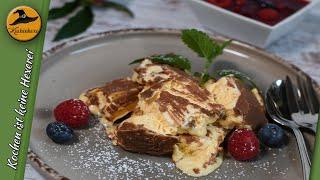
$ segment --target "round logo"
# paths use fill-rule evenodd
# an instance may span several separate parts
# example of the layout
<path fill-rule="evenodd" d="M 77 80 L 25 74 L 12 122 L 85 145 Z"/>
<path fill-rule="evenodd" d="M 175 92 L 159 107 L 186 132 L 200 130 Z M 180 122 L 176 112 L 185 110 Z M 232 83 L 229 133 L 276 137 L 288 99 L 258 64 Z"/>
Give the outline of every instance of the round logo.
<path fill-rule="evenodd" d="M 6 24 L 8 33 L 15 39 L 19 41 L 29 41 L 35 38 L 39 33 L 41 29 L 41 18 L 37 11 L 36 12 L 33 8 L 26 6 L 21 6 L 14 8 L 9 14 L 7 18 L 7 22 Z"/>

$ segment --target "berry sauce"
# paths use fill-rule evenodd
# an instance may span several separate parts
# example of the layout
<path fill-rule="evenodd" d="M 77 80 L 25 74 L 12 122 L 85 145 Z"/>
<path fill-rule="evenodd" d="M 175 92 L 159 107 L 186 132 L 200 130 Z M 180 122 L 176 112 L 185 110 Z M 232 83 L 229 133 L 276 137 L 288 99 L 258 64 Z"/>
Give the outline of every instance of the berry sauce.
<path fill-rule="evenodd" d="M 204 0 L 207 2 L 225 9 L 236 13 L 264 23 L 272 26 L 278 23 L 296 12 L 308 4 L 309 4 L 309 0 Z"/>

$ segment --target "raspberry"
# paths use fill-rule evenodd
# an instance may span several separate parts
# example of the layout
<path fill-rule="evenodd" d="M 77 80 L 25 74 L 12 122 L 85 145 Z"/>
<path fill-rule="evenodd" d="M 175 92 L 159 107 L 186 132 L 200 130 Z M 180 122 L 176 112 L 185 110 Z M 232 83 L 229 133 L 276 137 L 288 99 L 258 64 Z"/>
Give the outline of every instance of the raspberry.
<path fill-rule="evenodd" d="M 278 20 L 280 16 L 279 15 L 278 11 L 271 8 L 263 8 L 265 9 L 260 9 L 262 10 L 258 11 L 258 16 L 262 21 L 267 22 L 274 21 Z"/>
<path fill-rule="evenodd" d="M 74 128 L 84 127 L 88 125 L 89 118 L 90 114 L 89 110 L 86 104 L 80 100 L 74 99 L 69 99 L 59 104 L 54 110 L 54 115 L 56 120 L 60 122 L 62 122 L 71 127 Z"/>
<path fill-rule="evenodd" d="M 208 0 L 206 1 L 212 4 L 216 5 L 223 8 L 228 8 L 232 6 L 232 0 Z"/>
<path fill-rule="evenodd" d="M 228 150 L 232 157 L 236 159 L 236 160 L 243 161 L 252 159 L 258 156 L 258 155 L 260 151 L 260 144 L 258 139 L 253 131 L 246 129 L 236 129 L 231 135 L 228 140 Z"/>

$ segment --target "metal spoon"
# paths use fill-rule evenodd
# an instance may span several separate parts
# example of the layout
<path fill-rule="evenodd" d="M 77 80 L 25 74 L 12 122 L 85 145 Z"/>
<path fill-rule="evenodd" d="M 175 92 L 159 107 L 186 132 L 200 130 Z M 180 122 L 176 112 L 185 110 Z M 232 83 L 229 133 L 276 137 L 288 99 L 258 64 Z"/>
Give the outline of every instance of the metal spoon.
<path fill-rule="evenodd" d="M 283 80 L 278 80 L 274 82 L 273 82 L 266 94 L 266 108 L 269 115 L 274 121 L 284 126 L 286 126 L 292 129 L 296 137 L 302 165 L 303 170 L 304 180 L 309 180 L 310 170 L 310 164 L 311 166 L 309 155 L 308 156 L 306 145 L 302 134 L 297 123 L 291 120 L 291 119 L 288 112 L 288 107 L 286 106 L 285 93 L 284 87 L 285 83 Z"/>

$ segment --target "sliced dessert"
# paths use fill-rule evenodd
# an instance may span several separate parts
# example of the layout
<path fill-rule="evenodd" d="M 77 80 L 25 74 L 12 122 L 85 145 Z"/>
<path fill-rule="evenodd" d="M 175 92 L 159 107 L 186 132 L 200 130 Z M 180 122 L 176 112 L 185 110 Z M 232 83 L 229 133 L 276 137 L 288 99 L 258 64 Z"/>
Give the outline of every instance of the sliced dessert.
<path fill-rule="evenodd" d="M 105 86 L 94 88 L 80 95 L 79 99 L 83 101 L 88 106 L 91 113 L 99 117 L 101 123 L 107 127 L 106 129 L 109 137 L 114 137 L 114 128 L 113 123 L 119 119 L 120 119 L 132 112 L 135 108 L 138 102 L 138 95 L 142 89 L 142 86 L 135 82 L 129 79 L 119 79 L 106 83 Z"/>
<path fill-rule="evenodd" d="M 223 105 L 226 110 L 226 114 L 225 118 L 219 120 L 219 124 L 223 127 L 227 129 L 240 128 L 245 128 L 254 129 L 268 122 L 265 116 L 265 112 L 264 103 L 260 94 L 257 89 L 251 89 L 247 87 L 240 81 L 231 76 L 221 78 L 215 82 L 211 80 L 205 84 L 206 89 L 213 94 L 215 101 L 219 104 Z"/>
<path fill-rule="evenodd" d="M 201 137 L 207 136 L 207 126 L 213 123 L 224 115 L 224 110 L 222 106 L 214 103 L 208 91 L 202 88 L 195 82 L 172 79 L 158 83 L 157 83 L 150 87 L 146 87 L 139 95 L 139 101 L 135 110 L 131 117 L 119 125 L 117 132 L 117 140 L 123 148 L 128 149 L 124 144 L 131 147 L 136 145 L 136 142 L 129 139 L 123 139 L 123 129 L 127 129 L 128 124 L 134 127 L 140 127 L 161 136 L 177 136 L 181 134 L 188 134 Z M 145 149 L 146 153 L 150 153 L 154 146 L 158 146 L 158 141 L 149 149 Z M 134 132 L 137 130 L 134 128 Z"/>
<path fill-rule="evenodd" d="M 191 176 L 198 177 L 206 175 L 210 173 L 216 169 L 220 166 L 223 160 L 222 153 L 223 148 L 219 146 L 223 141 L 226 133 L 223 129 L 215 126 L 209 125 L 207 135 L 203 137 L 200 137 L 188 135 L 184 135 L 180 136 L 179 143 L 174 146 L 174 150 L 172 158 L 175 163 L 177 167 L 185 173 Z"/>

